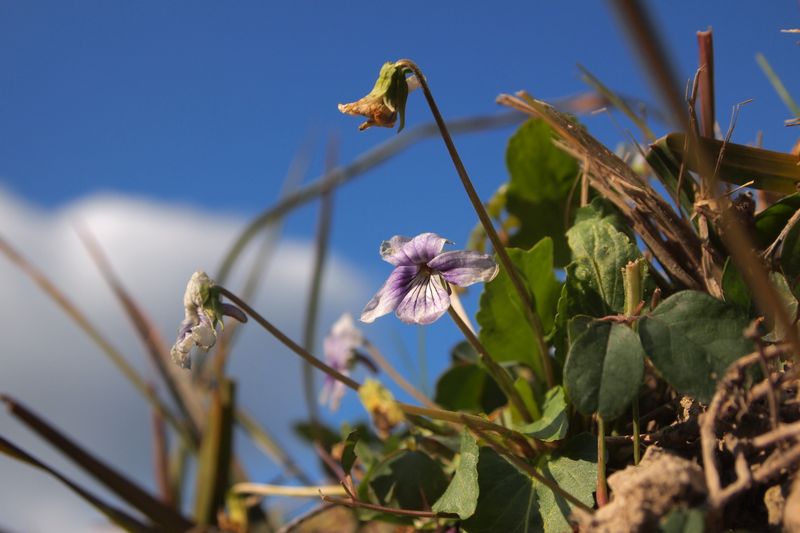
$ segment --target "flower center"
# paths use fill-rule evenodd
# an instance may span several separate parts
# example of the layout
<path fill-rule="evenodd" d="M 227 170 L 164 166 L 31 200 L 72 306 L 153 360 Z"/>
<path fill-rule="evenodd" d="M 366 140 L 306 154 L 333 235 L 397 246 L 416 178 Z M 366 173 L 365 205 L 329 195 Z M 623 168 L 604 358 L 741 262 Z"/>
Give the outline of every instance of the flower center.
<path fill-rule="evenodd" d="M 430 277 L 434 275 L 435 271 L 425 263 L 419 265 L 418 275 L 427 276 L 425 277 Z"/>

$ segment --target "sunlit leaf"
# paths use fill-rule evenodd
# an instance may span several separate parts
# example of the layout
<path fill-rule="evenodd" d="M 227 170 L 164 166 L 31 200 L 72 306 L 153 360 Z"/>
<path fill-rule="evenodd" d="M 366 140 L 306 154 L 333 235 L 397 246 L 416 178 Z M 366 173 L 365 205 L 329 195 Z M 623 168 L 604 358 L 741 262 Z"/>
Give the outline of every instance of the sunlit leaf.
<path fill-rule="evenodd" d="M 554 441 L 563 439 L 566 437 L 569 425 L 568 420 L 567 404 L 564 389 L 560 385 L 548 390 L 543 403 L 541 416 L 533 422 L 526 425 L 516 426 L 518 431 L 538 440 L 545 441 Z"/>
<path fill-rule="evenodd" d="M 517 294 L 507 274 L 501 270 L 499 275 L 492 281 L 486 284 L 480 299 L 480 308 L 475 318 L 480 326 L 479 338 L 497 362 L 514 361 L 525 363 L 532 367 L 539 377 L 544 377 L 537 346 L 532 328 L 527 321 Z M 529 250 L 508 249 L 509 256 L 518 269 L 534 298 L 536 308 L 546 333 L 553 327 L 560 285 L 553 271 L 553 246 L 551 238 L 544 238 Z"/>
<path fill-rule="evenodd" d="M 519 128 L 511 138 L 506 153 L 506 163 L 511 177 L 506 195 L 506 210 L 520 221 L 519 230 L 511 236 L 510 246 L 528 249 L 545 237 L 553 239 L 555 264 L 561 266 L 568 262 L 569 255 L 564 236 L 566 230 L 564 213 L 573 212 L 579 195 L 573 195 L 571 202 L 569 195 L 578 176 L 578 166 L 575 160 L 552 144 L 553 130 L 541 120 L 530 120 Z"/>
<path fill-rule="evenodd" d="M 479 451 L 478 444 L 468 431 L 464 430 L 461 435 L 459 454 L 459 461 L 452 479 L 445 492 L 433 506 L 432 511 L 439 513 L 449 513 L 458 515 L 463 521 L 473 515 L 477 504 L 479 491 L 477 467 Z"/>

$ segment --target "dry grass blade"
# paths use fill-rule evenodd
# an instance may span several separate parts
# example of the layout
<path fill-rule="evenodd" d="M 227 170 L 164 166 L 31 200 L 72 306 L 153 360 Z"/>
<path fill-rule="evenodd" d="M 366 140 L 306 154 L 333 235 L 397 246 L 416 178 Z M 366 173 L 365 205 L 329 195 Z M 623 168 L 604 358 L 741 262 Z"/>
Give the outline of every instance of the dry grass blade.
<path fill-rule="evenodd" d="M 195 518 L 200 525 L 216 524 L 217 510 L 223 508 L 228 487 L 231 462 L 234 412 L 235 383 L 228 379 L 223 379 L 211 393 L 212 399 L 208 423 L 204 431 L 202 443 L 198 458 L 196 491 L 195 496 Z"/>
<path fill-rule="evenodd" d="M 136 509 L 161 526 L 169 530 L 182 531 L 190 528 L 194 525 L 176 510 L 162 503 L 131 480 L 87 451 L 50 424 L 15 400 L 5 395 L 0 395 L 0 399 L 6 406 L 11 414 L 73 461 L 94 478 Z"/>
<path fill-rule="evenodd" d="M 496 101 L 532 116 L 541 118 L 553 128 L 559 137 L 556 144 L 578 160 L 588 163 L 587 175 L 591 186 L 615 205 L 628 220 L 663 267 L 678 284 L 686 288 L 701 289 L 703 284 L 700 274 L 701 242 L 691 226 L 676 213 L 647 182 L 634 173 L 628 165 L 588 133 L 586 129 L 544 102 L 536 100 L 525 93 L 516 96 L 500 95 Z"/>
<path fill-rule="evenodd" d="M 102 276 L 111 288 L 133 325 L 138 335 L 144 344 L 151 361 L 155 367 L 187 425 L 195 448 L 199 442 L 199 428 L 204 416 L 201 400 L 187 379 L 188 375 L 176 365 L 172 364 L 166 348 L 167 344 L 156 327 L 126 289 L 115 273 L 108 259 L 95 238 L 87 227 L 78 225 L 76 231 Z"/>
<path fill-rule="evenodd" d="M 760 310 L 769 322 L 779 324 L 787 333 L 788 340 L 793 346 L 795 357 L 800 357 L 800 339 L 766 271 L 754 253 L 755 247 L 745 228 L 730 208 L 730 202 L 723 196 L 714 179 L 714 161 L 702 149 L 697 151 L 698 159 L 698 172 L 703 187 L 714 195 L 712 207 L 718 217 L 718 232 L 729 252 L 734 263 L 741 273 Z M 662 45 L 642 3 L 636 0 L 615 0 L 613 4 L 625 22 L 626 28 L 632 35 L 636 49 L 643 52 L 646 69 L 661 91 L 672 115 L 683 131 L 690 131 L 689 122 L 671 69 L 668 55 Z"/>
<path fill-rule="evenodd" d="M 237 239 L 225 257 L 216 278 L 219 284 L 225 284 L 233 265 L 246 246 L 259 232 L 262 228 L 325 192 L 341 185 L 378 166 L 417 142 L 429 138 L 439 136 L 440 132 L 436 124 L 430 123 L 408 129 L 403 133 L 388 140 L 362 155 L 348 165 L 338 167 L 320 177 L 309 185 L 279 201 L 276 205 L 267 210 L 250 222 Z M 469 133 L 505 127 L 519 123 L 522 118 L 517 112 L 497 115 L 473 117 L 449 121 L 447 126 L 453 134 Z"/>
<path fill-rule="evenodd" d="M 772 85 L 774 89 L 786 106 L 795 117 L 800 117 L 800 107 L 793 99 L 777 74 L 772 68 L 764 55 L 760 53 L 756 54 L 756 59 L 760 67 Z"/>
<path fill-rule="evenodd" d="M 701 152 L 714 161 L 720 160 L 717 177 L 726 182 L 741 185 L 751 182 L 753 188 L 788 194 L 795 192 L 800 181 L 800 158 L 792 154 L 772 151 L 713 139 L 702 138 L 697 140 Z M 697 147 L 687 147 L 685 134 L 680 133 L 672 133 L 656 141 L 655 146 L 667 150 L 677 159 L 685 163 L 688 169 L 696 172 L 700 171 Z M 723 158 L 719 159 L 724 146 Z"/>
<path fill-rule="evenodd" d="M 607 87 L 597 78 L 583 66 L 579 64 L 578 67 L 582 74 L 582 79 L 595 90 L 608 100 L 610 104 L 616 108 L 626 116 L 639 128 L 646 139 L 651 142 L 656 138 L 654 133 L 649 127 L 644 119 L 631 109 L 627 102 Z"/>
<path fill-rule="evenodd" d="M 73 319 L 82 330 L 92 339 L 133 385 L 170 424 L 174 429 L 187 438 L 192 439 L 185 426 L 166 406 L 131 365 L 126 360 L 123 356 L 99 331 L 86 317 L 43 273 L 38 270 L 0 236 L 0 251 L 4 254 L 37 284 L 48 296 L 54 300 L 69 317 Z"/>
<path fill-rule="evenodd" d="M 152 526 L 148 526 L 125 512 L 106 503 L 66 477 L 61 473 L 30 455 L 0 436 L 0 452 L 48 473 L 63 483 L 82 498 L 103 514 L 113 523 L 127 531 L 136 532 L 155 532 L 161 530 Z"/>

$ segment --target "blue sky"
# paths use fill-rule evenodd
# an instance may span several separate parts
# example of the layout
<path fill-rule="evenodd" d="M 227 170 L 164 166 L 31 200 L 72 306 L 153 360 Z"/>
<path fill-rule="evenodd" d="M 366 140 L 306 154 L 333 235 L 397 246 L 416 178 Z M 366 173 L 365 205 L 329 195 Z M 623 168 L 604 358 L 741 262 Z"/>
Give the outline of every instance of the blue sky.
<path fill-rule="evenodd" d="M 321 173 L 327 139 L 338 138 L 339 161 L 345 163 L 396 133 L 388 129 L 357 130 L 359 119 L 340 115 L 335 104 L 355 100 L 369 91 L 382 62 L 403 57 L 414 59 L 423 68 L 445 118 L 497 112 L 496 95 L 523 89 L 543 99 L 557 98 L 585 90 L 575 65 L 580 62 L 615 91 L 658 103 L 606 2 L 409 2 L 381 5 L 375 2 L 135 2 L 69 1 L 0 2 L 0 189 L 48 213 L 101 194 L 114 194 L 245 220 L 275 202 L 290 161 L 305 142 L 314 146 L 309 179 Z M 798 131 L 782 126 L 789 114 L 755 63 L 755 52 L 764 52 L 791 92 L 800 97 L 797 37 L 778 30 L 800 26 L 800 9 L 795 2 L 648 2 L 683 79 L 693 75 L 697 60 L 695 31 L 714 26 L 718 120 L 725 131 L 734 102 L 755 98 L 742 112 L 733 140 L 750 143 L 760 128 L 767 148 L 789 150 Z M 391 270 L 377 255 L 378 242 L 393 235 L 435 231 L 462 245 L 476 220 L 440 140 L 434 139 L 418 144 L 336 192 L 332 246 L 337 255 L 363 272 L 364 292 L 371 293 Z M 488 196 L 506 179 L 504 150 L 511 128 L 457 138 L 456 143 L 481 195 Z M 397 358 L 396 333 L 413 352 L 419 332 L 388 317 L 369 329 Z M 459 337 L 453 325 L 440 322 L 425 334 L 433 371 L 446 364 L 445 351 Z M 300 242 L 313 238 L 316 223 L 316 202 L 290 215 L 284 234 Z M 604 114 L 583 119 L 592 132 L 613 147 L 624 136 Z M 431 120 L 421 94 L 410 94 L 407 125 Z M 24 228 L 4 227 L 1 232 L 25 251 Z M 202 266 L 213 273 L 217 257 Z"/>

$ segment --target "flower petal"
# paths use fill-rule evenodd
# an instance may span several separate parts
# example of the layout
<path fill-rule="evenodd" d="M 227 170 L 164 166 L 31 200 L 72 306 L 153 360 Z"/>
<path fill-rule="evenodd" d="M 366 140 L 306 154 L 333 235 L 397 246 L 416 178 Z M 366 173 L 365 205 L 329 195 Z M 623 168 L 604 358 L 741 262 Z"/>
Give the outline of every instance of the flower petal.
<path fill-rule="evenodd" d="M 430 276 L 426 274 L 420 274 L 414 278 L 412 285 L 403 299 L 397 307 L 396 313 L 399 319 L 406 323 L 429 324 L 437 320 L 450 306 L 449 292 L 441 277 L 437 275 Z"/>
<path fill-rule="evenodd" d="M 345 385 L 329 376 L 326 375 L 318 400 L 321 406 L 327 404 L 331 411 L 336 411 L 346 391 Z M 342 372 L 346 375 L 347 375 L 347 372 Z"/>
<path fill-rule="evenodd" d="M 382 287 L 368 303 L 362 312 L 360 319 L 362 322 L 371 323 L 377 318 L 393 311 L 406 295 L 413 280 L 419 269 L 417 266 L 397 266 Z"/>
<path fill-rule="evenodd" d="M 417 265 L 426 263 L 434 258 L 440 253 L 444 246 L 449 241 L 433 233 L 424 233 L 412 238 L 398 236 L 392 237 L 389 241 L 384 241 L 381 245 L 381 257 L 388 262 L 395 265 Z"/>
<path fill-rule="evenodd" d="M 427 263 L 429 267 L 441 273 L 448 282 L 458 286 L 465 287 L 478 282 L 489 282 L 497 275 L 499 267 L 491 256 L 473 251 L 450 251 L 441 254 Z"/>
<path fill-rule="evenodd" d="M 413 264 L 407 261 L 407 258 L 402 251 L 403 246 L 412 240 L 411 238 L 397 235 L 391 238 L 391 239 L 381 242 L 380 249 L 380 254 L 382 259 L 396 266 Z"/>

